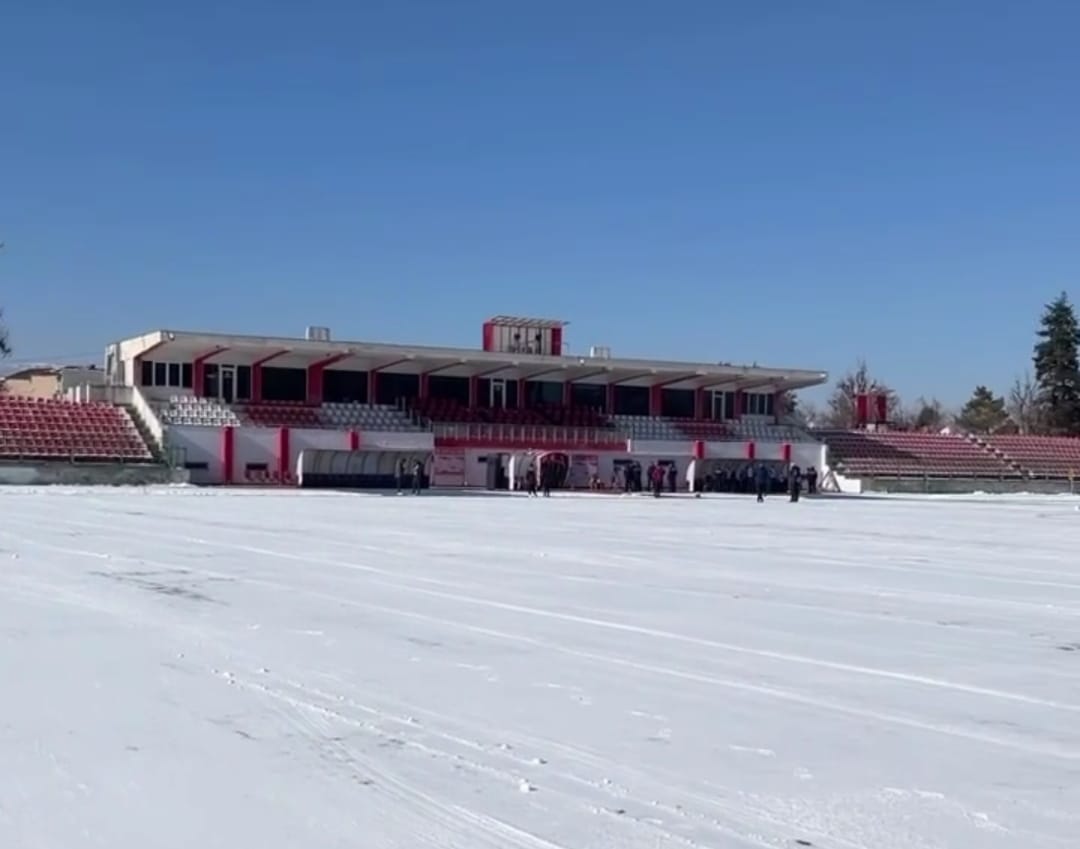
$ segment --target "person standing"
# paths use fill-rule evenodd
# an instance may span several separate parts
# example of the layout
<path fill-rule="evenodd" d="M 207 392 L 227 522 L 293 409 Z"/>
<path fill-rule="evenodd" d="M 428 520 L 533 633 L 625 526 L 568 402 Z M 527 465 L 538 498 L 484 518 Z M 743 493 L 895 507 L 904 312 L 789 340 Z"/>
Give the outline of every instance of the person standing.
<path fill-rule="evenodd" d="M 422 460 L 418 459 L 413 464 L 412 495 L 420 495 L 422 487 L 423 481 L 424 465 Z"/>
<path fill-rule="evenodd" d="M 755 479 L 756 495 L 756 499 L 758 503 L 763 503 L 769 486 L 769 471 L 767 467 L 764 463 L 759 463 L 756 469 Z"/>

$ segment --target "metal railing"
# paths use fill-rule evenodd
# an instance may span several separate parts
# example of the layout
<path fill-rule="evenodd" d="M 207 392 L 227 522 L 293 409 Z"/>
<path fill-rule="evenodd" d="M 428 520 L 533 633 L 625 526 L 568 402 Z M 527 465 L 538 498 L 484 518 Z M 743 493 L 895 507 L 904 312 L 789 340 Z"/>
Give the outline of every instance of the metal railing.
<path fill-rule="evenodd" d="M 626 436 L 615 430 L 602 428 L 566 427 L 550 425 L 525 425 L 477 423 L 435 423 L 433 427 L 436 438 L 478 442 L 525 444 L 540 446 L 549 445 L 626 445 Z"/>

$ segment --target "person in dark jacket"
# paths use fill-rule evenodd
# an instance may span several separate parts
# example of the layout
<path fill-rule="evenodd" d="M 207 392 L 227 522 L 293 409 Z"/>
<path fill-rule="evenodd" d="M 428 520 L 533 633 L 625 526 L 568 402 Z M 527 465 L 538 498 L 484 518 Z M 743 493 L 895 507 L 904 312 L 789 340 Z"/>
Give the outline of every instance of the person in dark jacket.
<path fill-rule="evenodd" d="M 541 487 L 542 493 L 544 497 L 550 497 L 554 474 L 553 463 L 549 460 L 541 463 L 540 475 Z"/>
<path fill-rule="evenodd" d="M 766 493 L 768 489 L 770 480 L 769 471 L 767 467 L 763 462 L 757 466 L 755 478 L 757 502 L 760 503 L 764 502 Z"/>
<path fill-rule="evenodd" d="M 676 465 L 673 461 L 668 467 L 667 474 L 669 492 L 674 493 L 677 491 L 677 486 L 678 470 Z"/>
<path fill-rule="evenodd" d="M 402 457 L 396 465 L 395 472 L 395 479 L 397 491 L 399 495 L 403 494 L 404 483 L 407 470 L 406 460 Z"/>
<path fill-rule="evenodd" d="M 801 478 L 801 471 L 798 465 L 794 465 L 791 469 L 789 480 L 790 498 L 791 502 L 798 502 L 800 494 L 802 481 Z"/>
<path fill-rule="evenodd" d="M 650 472 L 650 484 L 654 497 L 660 498 L 663 490 L 664 472 L 663 467 L 658 464 L 653 464 L 649 466 Z"/>
<path fill-rule="evenodd" d="M 526 489 L 529 497 L 535 497 L 538 495 L 537 484 L 537 476 L 535 468 L 530 464 L 525 476 Z"/>
<path fill-rule="evenodd" d="M 809 466 L 806 473 L 807 494 L 812 496 L 817 494 L 817 486 L 818 472 L 814 466 Z"/>
<path fill-rule="evenodd" d="M 423 482 L 424 465 L 423 461 L 418 459 L 413 463 L 412 492 L 415 496 L 421 494 L 421 490 Z"/>

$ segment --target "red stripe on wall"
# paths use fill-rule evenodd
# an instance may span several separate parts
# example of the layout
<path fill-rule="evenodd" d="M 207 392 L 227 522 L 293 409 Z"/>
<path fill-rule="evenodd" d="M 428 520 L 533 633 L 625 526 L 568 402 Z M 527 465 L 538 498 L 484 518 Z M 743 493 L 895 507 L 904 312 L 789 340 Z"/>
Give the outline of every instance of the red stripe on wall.
<path fill-rule="evenodd" d="M 563 330 L 561 327 L 555 327 L 550 330 L 551 348 L 551 354 L 557 356 L 561 356 L 562 352 Z"/>
<path fill-rule="evenodd" d="M 348 431 L 348 450 L 353 451 L 358 451 L 360 444 L 360 434 L 354 430 Z"/>
<path fill-rule="evenodd" d="M 278 473 L 283 481 L 288 475 L 290 468 L 290 432 L 288 427 L 281 427 L 278 432 L 277 445 L 277 457 Z"/>
<path fill-rule="evenodd" d="M 220 457 L 222 465 L 222 482 L 227 485 L 234 483 L 234 456 L 235 458 L 234 429 L 232 426 L 226 426 L 222 428 L 221 436 Z"/>

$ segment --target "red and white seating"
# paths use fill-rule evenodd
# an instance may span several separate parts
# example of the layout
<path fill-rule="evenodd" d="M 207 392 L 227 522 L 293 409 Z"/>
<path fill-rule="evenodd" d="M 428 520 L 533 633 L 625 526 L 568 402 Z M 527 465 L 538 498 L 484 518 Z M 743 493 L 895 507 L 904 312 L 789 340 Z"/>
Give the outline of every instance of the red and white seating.
<path fill-rule="evenodd" d="M 110 461 L 152 461 L 152 454 L 126 411 L 111 404 L 97 402 L 79 403 L 56 399 L 44 399 L 0 396 L 0 457 L 27 459 L 64 459 Z"/>
<path fill-rule="evenodd" d="M 845 431 L 826 430 L 816 432 L 827 444 L 835 466 L 845 474 L 853 476 L 879 476 L 992 477 L 1019 477 L 1020 473 L 1011 464 L 964 436 L 932 433 Z"/>
<path fill-rule="evenodd" d="M 991 450 L 1001 455 L 1005 461 L 1013 463 L 1032 476 L 1055 478 L 1066 478 L 1072 475 L 1080 475 L 1080 439 L 1068 437 L 1009 435 L 986 437 L 982 439 Z"/>

